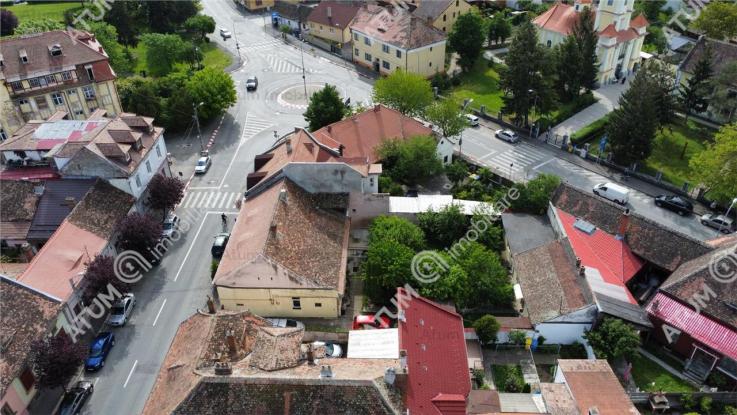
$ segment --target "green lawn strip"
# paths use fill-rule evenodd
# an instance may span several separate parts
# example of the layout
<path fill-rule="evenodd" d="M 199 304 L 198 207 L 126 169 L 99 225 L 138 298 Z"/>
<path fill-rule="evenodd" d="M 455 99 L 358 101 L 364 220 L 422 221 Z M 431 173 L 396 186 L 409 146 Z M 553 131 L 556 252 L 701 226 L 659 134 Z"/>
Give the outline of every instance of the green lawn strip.
<path fill-rule="evenodd" d="M 609 117 L 609 114 L 608 114 L 589 124 L 572 134 L 571 138 L 571 142 L 575 144 L 579 144 L 600 138 L 605 132 Z M 598 147 L 598 140 L 592 143 Z"/>
<path fill-rule="evenodd" d="M 632 376 L 635 383 L 641 390 L 648 392 L 657 392 L 659 391 L 681 393 L 695 391 L 695 388 L 685 381 L 673 375 L 656 363 L 638 353 L 632 360 Z"/>
<path fill-rule="evenodd" d="M 222 50 L 212 43 L 202 43 L 199 46 L 203 54 L 203 67 L 211 67 L 219 69 L 224 69 L 231 64 L 232 58 L 230 54 Z M 140 41 L 136 47 L 130 49 L 136 60 L 136 64 L 134 70 L 134 74 L 139 74 L 143 71 L 147 71 L 146 54 L 146 46 Z M 190 63 L 178 63 L 174 65 L 174 71 L 181 70 L 189 70 Z"/>
<path fill-rule="evenodd" d="M 64 12 L 70 9 L 81 8 L 80 2 L 58 2 L 60 3 L 20 4 L 1 8 L 9 10 L 15 14 L 20 24 L 23 20 L 33 19 L 33 20 L 46 18 L 64 23 Z"/>
<path fill-rule="evenodd" d="M 495 70 L 496 66 L 489 67 L 488 61 L 480 58 L 470 72 L 460 74 L 461 84 L 451 89 L 450 94 L 455 100 L 462 101 L 469 98 L 474 100 L 470 107 L 477 109 L 484 104 L 487 113 L 495 115 L 501 110 L 503 104 L 502 100 L 503 92 L 499 87 L 499 73 Z"/>
<path fill-rule="evenodd" d="M 491 365 L 494 383 L 499 391 L 511 391 L 507 388 L 513 380 L 518 387 L 517 392 L 521 392 L 521 388 L 525 384 L 520 365 Z"/>
<path fill-rule="evenodd" d="M 653 149 L 652 153 L 643 166 L 641 171 L 654 176 L 658 170 L 663 173 L 663 180 L 680 187 L 685 182 L 694 183 L 689 165 L 690 158 L 705 149 L 705 143 L 712 139 L 714 131 L 691 122 L 686 123 L 679 121 L 670 125 L 657 133 L 653 143 Z"/>

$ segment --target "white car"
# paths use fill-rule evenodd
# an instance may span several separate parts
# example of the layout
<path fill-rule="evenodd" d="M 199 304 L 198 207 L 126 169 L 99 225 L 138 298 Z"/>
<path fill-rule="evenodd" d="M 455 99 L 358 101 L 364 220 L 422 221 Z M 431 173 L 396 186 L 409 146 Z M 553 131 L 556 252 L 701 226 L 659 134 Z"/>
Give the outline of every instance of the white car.
<path fill-rule="evenodd" d="M 179 219 L 177 215 L 173 213 L 170 213 L 167 218 L 162 225 L 162 237 L 170 237 L 179 224 Z"/>
<path fill-rule="evenodd" d="M 223 39 L 224 40 L 225 40 L 231 37 L 231 32 L 224 28 L 221 28 L 220 30 L 220 34 Z"/>
<path fill-rule="evenodd" d="M 702 225 L 714 228 L 723 233 L 726 234 L 730 233 L 734 231 L 734 221 L 730 218 L 723 215 L 716 215 L 708 213 L 701 216 L 700 221 Z"/>
<path fill-rule="evenodd" d="M 622 205 L 626 205 L 628 203 L 630 190 L 628 188 L 612 183 L 601 183 L 593 186 L 592 192 L 596 195 Z"/>
<path fill-rule="evenodd" d="M 465 118 L 466 118 L 470 126 L 474 127 L 479 126 L 479 118 L 476 116 L 472 114 L 465 114 Z"/>
<path fill-rule="evenodd" d="M 203 156 L 199 158 L 197 163 L 195 167 L 195 174 L 202 174 L 206 173 L 211 165 L 211 160 L 210 156 Z"/>
<path fill-rule="evenodd" d="M 129 318 L 135 305 L 136 301 L 134 294 L 130 293 L 125 293 L 112 307 L 111 312 L 108 318 L 107 323 L 112 326 L 124 326 Z"/>
<path fill-rule="evenodd" d="M 343 352 L 342 348 L 339 344 L 319 341 L 312 342 L 313 348 L 321 347 L 325 347 L 325 353 L 326 353 L 325 357 L 333 358 L 337 358 L 341 357 Z"/>
<path fill-rule="evenodd" d="M 267 318 L 266 320 L 270 322 L 273 327 L 285 328 L 298 327 L 296 328 L 306 329 L 303 323 L 296 320 L 284 318 Z"/>
<path fill-rule="evenodd" d="M 504 130 L 497 130 L 495 134 L 495 137 L 504 141 L 511 143 L 515 143 L 519 142 L 519 138 L 517 134 L 513 131 L 506 129 Z"/>

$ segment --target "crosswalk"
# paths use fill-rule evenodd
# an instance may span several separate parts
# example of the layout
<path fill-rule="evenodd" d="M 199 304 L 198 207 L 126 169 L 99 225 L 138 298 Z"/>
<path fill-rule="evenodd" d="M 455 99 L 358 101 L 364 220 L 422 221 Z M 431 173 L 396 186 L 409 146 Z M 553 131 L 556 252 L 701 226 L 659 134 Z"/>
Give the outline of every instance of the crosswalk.
<path fill-rule="evenodd" d="M 279 47 L 284 45 L 283 41 L 275 40 L 267 40 L 262 42 L 248 45 L 241 48 L 242 51 L 247 52 L 258 51 L 266 49 L 275 49 Z"/>
<path fill-rule="evenodd" d="M 536 166 L 544 162 L 553 158 L 550 154 L 524 143 L 521 143 L 505 151 L 488 155 L 481 160 L 484 164 L 489 165 L 495 170 L 499 171 L 506 175 L 510 174 L 514 175 L 532 170 Z"/>
<path fill-rule="evenodd" d="M 267 55 L 266 58 L 273 71 L 277 73 L 301 73 L 302 71 L 301 67 L 293 63 L 286 60 L 280 58 L 274 55 Z"/>
<path fill-rule="evenodd" d="M 242 143 L 248 140 L 257 134 L 275 124 L 270 121 L 260 118 L 256 116 L 251 113 L 247 113 L 245 124 L 242 135 L 241 139 Z"/>
<path fill-rule="evenodd" d="M 236 208 L 235 204 L 240 196 L 240 192 L 206 191 L 201 191 L 193 190 L 186 195 L 180 205 L 181 208 L 224 210 L 235 210 Z"/>

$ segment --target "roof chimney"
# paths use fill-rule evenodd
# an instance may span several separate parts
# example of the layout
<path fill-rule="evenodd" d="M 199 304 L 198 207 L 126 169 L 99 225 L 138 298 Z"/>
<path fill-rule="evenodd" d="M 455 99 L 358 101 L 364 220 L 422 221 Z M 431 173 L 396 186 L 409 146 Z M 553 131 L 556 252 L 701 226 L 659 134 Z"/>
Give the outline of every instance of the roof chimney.
<path fill-rule="evenodd" d="M 332 369 L 330 365 L 326 365 L 328 366 L 322 366 L 320 372 L 320 378 L 332 378 L 333 376 L 333 374 Z"/>
<path fill-rule="evenodd" d="M 215 314 L 216 310 L 215 309 L 214 301 L 212 299 L 208 294 L 207 296 L 207 301 L 208 313 L 211 314 Z"/>
<path fill-rule="evenodd" d="M 228 348 L 230 353 L 233 354 L 237 353 L 237 347 L 234 334 L 232 329 L 229 329 L 226 333 L 226 340 Z"/>
<path fill-rule="evenodd" d="M 620 240 L 624 240 L 629 224 L 629 220 L 630 212 L 629 208 L 626 208 L 623 213 L 619 218 L 618 229 L 616 239 Z"/>
<path fill-rule="evenodd" d="M 343 144 L 340 144 L 338 147 L 338 152 L 341 157 L 343 156 L 345 147 Z"/>
<path fill-rule="evenodd" d="M 586 267 L 583 265 L 581 265 L 579 269 L 579 276 L 584 277 L 585 277 L 585 275 Z"/>
<path fill-rule="evenodd" d="M 291 154 L 292 151 L 291 138 L 287 137 L 285 140 L 285 142 L 287 154 Z"/>
<path fill-rule="evenodd" d="M 288 195 L 286 189 L 281 189 L 279 195 L 279 199 L 282 203 L 287 204 L 288 200 Z"/>
<path fill-rule="evenodd" d="M 380 110 L 380 106 L 381 105 L 378 104 L 374 105 L 373 111 L 375 112 L 379 112 Z"/>
<path fill-rule="evenodd" d="M 76 201 L 75 197 L 71 196 L 67 196 L 62 204 L 71 208 L 74 208 L 76 205 Z"/>

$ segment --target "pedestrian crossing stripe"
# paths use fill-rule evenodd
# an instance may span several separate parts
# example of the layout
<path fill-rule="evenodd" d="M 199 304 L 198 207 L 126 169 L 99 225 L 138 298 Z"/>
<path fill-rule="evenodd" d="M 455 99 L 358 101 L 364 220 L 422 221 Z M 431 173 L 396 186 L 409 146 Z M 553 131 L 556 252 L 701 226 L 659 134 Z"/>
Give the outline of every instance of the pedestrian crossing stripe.
<path fill-rule="evenodd" d="M 251 138 L 257 134 L 270 127 L 275 124 L 270 121 L 262 119 L 248 112 L 246 119 L 245 124 L 242 135 L 242 141 L 245 141 Z"/>
<path fill-rule="evenodd" d="M 235 205 L 240 196 L 240 192 L 198 191 L 190 191 L 184 198 L 179 207 L 185 208 L 212 209 L 225 210 L 230 209 L 236 209 Z"/>
<path fill-rule="evenodd" d="M 301 73 L 303 68 L 299 65 L 278 57 L 274 55 L 266 55 L 266 58 L 270 66 L 275 73 Z M 308 68 L 304 68 L 306 73 L 315 73 L 320 71 Z"/>
<path fill-rule="evenodd" d="M 266 41 L 268 42 L 253 44 L 242 48 L 242 50 L 247 51 L 252 51 L 259 50 L 267 48 L 272 48 L 283 44 L 283 42 L 279 41 Z"/>

